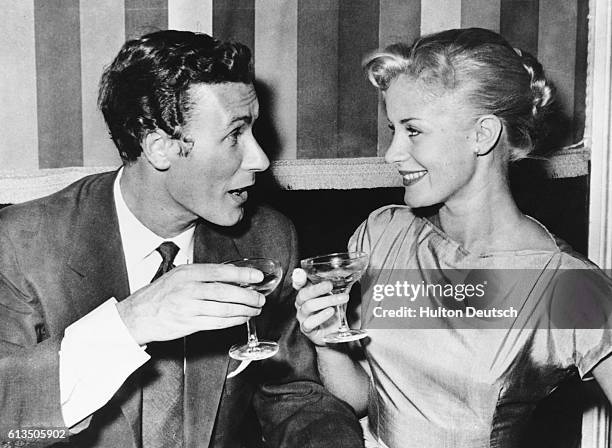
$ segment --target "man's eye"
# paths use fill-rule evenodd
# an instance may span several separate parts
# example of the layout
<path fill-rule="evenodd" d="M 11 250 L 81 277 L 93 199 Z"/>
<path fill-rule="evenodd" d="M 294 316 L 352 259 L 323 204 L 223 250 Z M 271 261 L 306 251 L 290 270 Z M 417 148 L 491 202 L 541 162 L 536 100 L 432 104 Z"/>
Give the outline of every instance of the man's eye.
<path fill-rule="evenodd" d="M 238 138 L 239 138 L 242 133 L 242 132 L 241 128 L 237 128 L 228 135 L 228 137 L 233 144 L 237 143 Z"/>
<path fill-rule="evenodd" d="M 391 131 L 393 133 L 395 133 L 395 127 L 391 124 L 389 122 L 388 127 Z"/>
<path fill-rule="evenodd" d="M 407 131 L 410 137 L 414 137 L 419 135 L 420 133 L 421 132 L 412 127 L 406 127 L 406 131 Z"/>

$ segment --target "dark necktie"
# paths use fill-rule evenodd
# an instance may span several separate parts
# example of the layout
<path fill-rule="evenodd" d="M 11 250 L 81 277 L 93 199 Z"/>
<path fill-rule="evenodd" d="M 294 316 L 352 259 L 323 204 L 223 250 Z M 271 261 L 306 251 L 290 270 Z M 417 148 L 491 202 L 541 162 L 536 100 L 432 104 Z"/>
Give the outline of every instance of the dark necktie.
<path fill-rule="evenodd" d="M 143 448 L 173 448 L 183 446 L 183 396 L 184 380 L 183 363 L 184 353 L 183 338 L 175 340 L 149 343 L 146 350 L 151 356 L 143 377 L 143 401 L 142 432 Z M 173 261 L 179 249 L 173 242 L 164 242 L 156 249 L 162 255 L 162 261 L 152 281 L 156 280 L 174 267 Z"/>

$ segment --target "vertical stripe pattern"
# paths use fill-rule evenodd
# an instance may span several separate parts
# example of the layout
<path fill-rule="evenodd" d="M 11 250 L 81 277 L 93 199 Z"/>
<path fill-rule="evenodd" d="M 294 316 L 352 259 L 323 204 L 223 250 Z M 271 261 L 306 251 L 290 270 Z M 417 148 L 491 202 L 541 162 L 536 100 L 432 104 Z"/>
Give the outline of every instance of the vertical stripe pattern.
<path fill-rule="evenodd" d="M 560 105 L 568 117 L 572 117 L 574 112 L 574 101 L 576 53 L 576 40 L 567 37 L 576 35 L 577 2 L 561 2 L 553 0 L 539 0 L 538 45 L 539 50 L 538 57 L 544 68 L 547 76 L 554 81 Z M 573 135 L 569 134 L 563 144 L 570 144 Z M 553 10 L 557 12 L 554 17 L 549 13 Z"/>
<path fill-rule="evenodd" d="M 566 142 L 582 138 L 584 130 L 588 2 L 580 0 L 157 0 L 3 0 L 0 16 L 5 26 L 0 30 L 1 62 L 3 66 L 0 96 L 3 106 L 0 118 L 5 144 L 0 150 L 0 163 L 4 169 L 115 165 L 120 162 L 95 103 L 102 68 L 112 60 L 124 40 L 166 28 L 199 31 L 243 42 L 253 49 L 261 116 L 256 128 L 257 137 L 273 159 L 295 159 L 382 156 L 391 141 L 384 110 L 376 91 L 366 80 L 360 67 L 364 56 L 371 51 L 397 41 L 411 42 L 420 35 L 448 28 L 479 26 L 499 30 L 510 43 L 537 56 L 557 88 L 560 102 L 574 127 Z"/>
<path fill-rule="evenodd" d="M 120 159 L 117 151 L 106 129 L 102 115 L 98 110 L 97 105 L 98 86 L 101 74 L 104 69 L 112 60 L 125 39 L 124 0 L 108 0 L 103 4 L 97 0 L 80 0 L 80 14 L 81 64 L 82 118 L 83 140 L 83 166 L 110 166 L 120 164 Z M 100 39 L 100 35 L 106 35 L 106 39 Z"/>
<path fill-rule="evenodd" d="M 35 2 L 34 18 L 35 28 L 37 84 L 37 108 L 39 152 L 39 168 L 54 168 L 64 166 L 81 166 L 83 162 L 82 148 L 81 101 L 81 66 L 79 4 L 79 0 L 47 0 Z"/>
<path fill-rule="evenodd" d="M 331 158 L 336 157 L 338 124 L 337 116 L 338 104 L 338 38 L 338 2 L 331 0 L 298 0 L 298 39 L 297 64 L 298 68 L 297 95 L 298 100 L 297 133 L 298 158 Z"/>
<path fill-rule="evenodd" d="M 260 117 L 255 129 L 258 140 L 271 158 L 278 159 L 297 159 L 297 30 L 297 0 L 279 0 L 272 2 L 265 0 L 256 0 L 255 17 L 255 43 L 256 55 L 254 64 L 257 81 L 257 87 L 260 104 Z"/>
<path fill-rule="evenodd" d="M 0 133 L 4 144 L 0 149 L 0 167 L 9 170 L 22 168 L 27 169 L 38 168 L 37 84 L 34 9 L 34 0 L 25 0 L 18 2 L 7 2 L 0 10 L 0 21 L 3 25 L 0 34 L 0 101 Z"/>
<path fill-rule="evenodd" d="M 589 32 L 587 24 L 588 20 L 588 3 L 579 1 L 577 3 L 575 53 L 576 57 L 575 66 L 574 103 L 573 126 L 574 137 L 572 142 L 578 142 L 584 137 L 585 127 L 586 99 L 587 69 L 588 71 L 587 60 L 588 34 Z"/>
<path fill-rule="evenodd" d="M 254 10 L 255 0 L 213 0 L 213 35 L 218 38 L 224 40 L 234 40 L 242 43 L 253 49 L 254 45 L 254 30 L 255 12 Z"/>
<path fill-rule="evenodd" d="M 213 34 L 213 0 L 168 0 L 168 29 L 202 32 L 208 34 Z"/>
<path fill-rule="evenodd" d="M 474 27 L 487 28 L 497 32 L 500 32 L 500 16 L 501 12 L 500 7 L 500 0 L 463 0 L 461 4 L 461 28 L 467 28 Z"/>
<path fill-rule="evenodd" d="M 125 35 L 127 40 L 136 38 L 144 34 L 166 29 L 168 24 L 168 9 L 167 0 L 125 0 Z"/>
<path fill-rule="evenodd" d="M 461 6 L 462 2 L 459 0 L 422 0 L 421 5 L 421 34 L 428 34 L 437 32 L 446 29 L 457 28 L 461 28 Z"/>
<path fill-rule="evenodd" d="M 377 93 L 372 87 L 363 74 L 361 66 L 362 60 L 365 54 L 378 47 L 378 25 L 375 19 L 379 17 L 379 4 L 370 0 L 354 0 L 350 2 L 340 2 L 339 15 L 338 54 L 338 73 L 337 77 L 338 99 L 338 147 L 335 157 L 345 157 L 376 156 L 377 133 Z"/>
<path fill-rule="evenodd" d="M 535 56 L 538 55 L 538 33 L 539 11 L 539 0 L 501 0 L 500 32 L 512 45 L 528 52 Z"/>
<path fill-rule="evenodd" d="M 379 15 L 379 47 L 383 48 L 395 42 L 405 42 L 410 43 L 420 36 L 421 32 L 421 0 L 380 0 Z M 378 108 L 377 145 L 377 151 L 378 155 L 383 156 L 391 142 L 391 135 L 387 120 L 383 102 L 380 100 Z"/>

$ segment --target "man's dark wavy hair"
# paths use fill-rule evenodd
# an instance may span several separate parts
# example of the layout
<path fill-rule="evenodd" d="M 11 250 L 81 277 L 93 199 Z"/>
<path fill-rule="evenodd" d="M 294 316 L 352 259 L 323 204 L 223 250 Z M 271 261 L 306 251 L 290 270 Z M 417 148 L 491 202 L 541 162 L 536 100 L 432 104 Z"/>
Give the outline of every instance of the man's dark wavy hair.
<path fill-rule="evenodd" d="M 253 79 L 250 49 L 240 43 L 220 41 L 206 34 L 168 30 L 152 33 L 125 43 L 112 63 L 105 70 L 101 78 L 98 105 L 103 114 L 111 136 L 124 162 L 135 161 L 142 152 L 141 143 L 146 134 L 157 129 L 162 130 L 172 137 L 183 140 L 182 128 L 189 116 L 191 101 L 187 90 L 194 84 L 217 84 L 229 82 L 251 83 Z"/>

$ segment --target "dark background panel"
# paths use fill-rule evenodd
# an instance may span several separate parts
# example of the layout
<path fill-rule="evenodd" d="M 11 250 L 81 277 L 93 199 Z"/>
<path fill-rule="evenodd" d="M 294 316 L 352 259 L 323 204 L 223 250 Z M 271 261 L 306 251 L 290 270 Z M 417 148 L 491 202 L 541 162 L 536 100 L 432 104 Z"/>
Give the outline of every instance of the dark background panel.
<path fill-rule="evenodd" d="M 297 138 L 298 158 L 335 158 L 337 153 L 338 105 L 338 3 L 332 0 L 298 0 L 297 81 Z"/>
<path fill-rule="evenodd" d="M 255 50 L 255 39 L 254 35 L 255 19 L 255 0 L 213 0 L 213 35 L 220 40 L 232 40 L 240 42 L 248 46 L 251 50 Z"/>
<path fill-rule="evenodd" d="M 39 1 L 34 3 L 35 24 L 35 41 L 37 80 L 37 103 L 39 168 L 55 168 L 71 166 L 82 166 L 83 162 L 81 115 L 82 115 L 81 92 L 80 27 L 79 0 L 48 0 L 43 2 Z"/>
<path fill-rule="evenodd" d="M 378 47 L 379 34 L 378 22 L 372 19 L 379 16 L 379 6 L 378 1 L 366 0 L 355 0 L 350 2 L 340 2 L 339 15 L 338 66 L 338 147 L 336 157 L 373 157 L 377 155 L 377 126 L 378 92 L 369 82 L 362 71 L 362 61 L 365 55 Z"/>
<path fill-rule="evenodd" d="M 306 257 L 329 252 L 344 251 L 349 238 L 357 227 L 373 211 L 388 204 L 403 204 L 403 188 L 386 188 L 343 190 L 318 190 L 300 191 L 282 190 L 275 188 L 270 178 L 264 178 L 255 193 L 258 200 L 263 200 L 271 204 L 292 219 L 298 231 L 301 257 Z M 541 222 L 555 235 L 568 243 L 577 251 L 586 255 L 588 244 L 588 177 L 553 179 L 547 178 L 539 168 L 527 163 L 514 168 L 512 175 L 512 190 L 519 208 L 525 213 Z"/>
<path fill-rule="evenodd" d="M 539 0 L 501 0 L 500 29 L 500 34 L 506 38 L 512 45 L 530 53 L 536 57 L 538 54 L 538 37 L 539 15 Z"/>
<path fill-rule="evenodd" d="M 125 0 L 125 32 L 126 40 L 137 38 L 145 34 L 161 30 L 167 29 L 168 25 L 168 15 L 167 0 Z"/>

